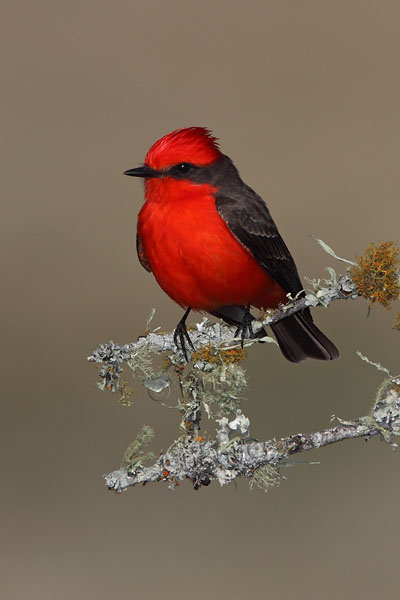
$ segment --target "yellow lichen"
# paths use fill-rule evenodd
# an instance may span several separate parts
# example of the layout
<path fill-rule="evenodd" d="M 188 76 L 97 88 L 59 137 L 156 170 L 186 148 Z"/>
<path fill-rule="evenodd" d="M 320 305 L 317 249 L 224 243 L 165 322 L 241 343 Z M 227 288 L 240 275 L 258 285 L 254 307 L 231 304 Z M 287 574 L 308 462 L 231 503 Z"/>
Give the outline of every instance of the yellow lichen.
<path fill-rule="evenodd" d="M 193 352 L 192 359 L 194 363 L 201 361 L 216 365 L 225 366 L 242 362 L 246 359 L 246 354 L 245 350 L 241 348 L 237 348 L 226 350 L 222 348 L 215 348 L 210 344 L 203 346 L 197 351 Z"/>
<path fill-rule="evenodd" d="M 215 348 L 210 344 L 206 344 L 208 345 L 203 346 L 198 350 L 192 353 L 192 358 L 193 364 L 200 361 L 204 361 L 215 365 L 218 361 L 218 359 Z"/>
<path fill-rule="evenodd" d="M 359 291 L 360 295 L 367 299 L 370 305 L 376 302 L 380 303 L 384 308 L 391 309 L 391 303 L 399 298 L 400 293 L 399 270 L 400 266 L 399 253 L 399 248 L 394 242 L 390 241 L 376 245 L 372 242 L 368 247 L 364 255 L 357 257 L 357 264 L 350 269 L 350 274 Z"/>
<path fill-rule="evenodd" d="M 394 324 L 393 324 L 392 328 L 397 330 L 400 331 L 400 312 L 398 312 L 395 316 Z"/>
<path fill-rule="evenodd" d="M 268 464 L 262 466 L 257 469 L 252 469 L 253 473 L 249 481 L 249 485 L 251 490 L 255 485 L 266 492 L 273 487 L 279 487 L 280 483 L 281 476 L 278 469 L 275 466 Z"/>
<path fill-rule="evenodd" d="M 125 406 L 131 406 L 131 402 L 130 398 L 134 391 L 135 390 L 129 386 L 127 381 L 123 380 L 118 384 L 117 389 L 118 391 L 121 395 L 120 399 L 120 403 Z"/>
<path fill-rule="evenodd" d="M 164 357 L 163 360 L 163 370 L 166 371 L 171 367 L 173 363 L 171 361 L 169 357 Z"/>
<path fill-rule="evenodd" d="M 220 350 L 220 357 L 224 365 L 235 364 L 242 362 L 246 359 L 246 351 L 242 348 L 236 348 L 238 349 L 224 350 Z"/>

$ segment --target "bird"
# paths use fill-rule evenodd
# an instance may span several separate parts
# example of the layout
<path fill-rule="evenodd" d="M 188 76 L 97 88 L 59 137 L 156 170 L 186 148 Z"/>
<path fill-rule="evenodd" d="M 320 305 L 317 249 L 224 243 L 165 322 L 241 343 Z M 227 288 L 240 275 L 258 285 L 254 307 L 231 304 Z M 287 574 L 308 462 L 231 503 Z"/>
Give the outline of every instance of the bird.
<path fill-rule="evenodd" d="M 208 128 L 194 126 L 174 130 L 155 142 L 148 151 L 142 165 L 125 171 L 124 175 L 144 178 L 145 200 L 138 216 L 136 244 L 139 261 L 148 272 L 152 272 L 159 285 L 169 297 L 186 310 L 174 331 L 174 343 L 188 361 L 187 349 L 193 345 L 186 327 L 186 320 L 191 310 L 210 314 L 237 328 L 236 335 L 241 335 L 242 345 L 245 337 L 261 338 L 266 335 L 264 328 L 254 334 L 252 309 L 273 309 L 287 302 L 288 295 L 300 297 L 305 295 L 293 257 L 283 240 L 264 200 L 242 180 L 232 160 L 220 150 L 219 141 Z M 339 355 L 337 348 L 315 325 L 308 307 L 271 325 L 272 331 L 284 356 L 294 364 L 309 358 L 327 360 L 337 359 Z"/>

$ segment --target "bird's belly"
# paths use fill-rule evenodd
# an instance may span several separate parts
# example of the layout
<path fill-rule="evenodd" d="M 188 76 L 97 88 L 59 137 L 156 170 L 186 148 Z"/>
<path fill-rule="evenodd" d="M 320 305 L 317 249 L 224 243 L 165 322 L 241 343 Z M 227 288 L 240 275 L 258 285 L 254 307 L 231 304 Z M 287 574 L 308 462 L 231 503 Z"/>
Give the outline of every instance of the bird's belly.
<path fill-rule="evenodd" d="M 153 273 L 162 289 L 175 301 L 182 306 L 200 310 L 212 311 L 219 307 L 234 304 L 267 308 L 276 306 L 285 300 L 285 292 L 257 262 L 251 254 L 238 242 L 216 210 L 214 198 L 211 196 L 200 200 L 181 202 L 177 207 L 165 202 L 151 205 L 148 201 L 143 207 L 139 217 L 138 228 L 145 254 Z"/>

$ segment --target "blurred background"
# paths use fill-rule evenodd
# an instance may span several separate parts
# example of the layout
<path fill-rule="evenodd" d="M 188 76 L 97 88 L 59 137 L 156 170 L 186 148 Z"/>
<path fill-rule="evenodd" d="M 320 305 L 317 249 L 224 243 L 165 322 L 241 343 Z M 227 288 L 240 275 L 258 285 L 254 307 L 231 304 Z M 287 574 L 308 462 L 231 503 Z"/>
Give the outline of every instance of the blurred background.
<path fill-rule="evenodd" d="M 344 265 L 327 256 L 307 234 L 313 233 L 332 246 L 338 254 L 352 259 L 372 241 L 399 239 L 400 151 L 399 3 L 395 1 L 229 1 L 211 2 L 100 0 L 1 2 L 2 219 L 3 412 L 2 423 L 2 599 L 104 599 L 116 596 L 176 599 L 277 597 L 281 599 L 376 597 L 398 592 L 398 554 L 399 456 L 377 439 L 349 441 L 299 458 L 321 461 L 319 465 L 304 464 L 285 470 L 282 485 L 266 494 L 242 481 L 222 489 L 215 483 L 194 493 L 189 481 L 171 493 L 164 484 L 132 489 L 119 496 L 106 491 L 101 475 L 119 466 L 122 454 L 144 422 L 156 428 L 155 453 L 176 438 L 178 416 L 152 401 L 138 383 L 133 407 L 121 407 L 116 397 L 96 389 L 97 371 L 85 358 L 102 341 L 130 342 L 142 332 L 152 306 L 157 309 L 153 324 L 170 331 L 183 314 L 139 265 L 135 250 L 135 226 L 143 195 L 141 182 L 122 176 L 123 170 L 139 165 L 153 141 L 177 127 L 207 125 L 221 140 L 222 151 L 232 157 L 246 182 L 265 198 L 303 276 L 322 277 L 328 264 L 343 273 Z M 348 419 L 367 413 L 382 377 L 354 355 L 357 349 L 397 373 L 399 334 L 391 329 L 394 313 L 375 308 L 368 319 L 365 301 L 334 303 L 327 311 L 315 310 L 315 320 L 341 349 L 342 359 L 332 364 L 286 362 L 275 346 L 253 347 L 246 364 L 250 383 L 244 409 L 256 438 L 265 439 L 328 427 L 332 413 Z"/>

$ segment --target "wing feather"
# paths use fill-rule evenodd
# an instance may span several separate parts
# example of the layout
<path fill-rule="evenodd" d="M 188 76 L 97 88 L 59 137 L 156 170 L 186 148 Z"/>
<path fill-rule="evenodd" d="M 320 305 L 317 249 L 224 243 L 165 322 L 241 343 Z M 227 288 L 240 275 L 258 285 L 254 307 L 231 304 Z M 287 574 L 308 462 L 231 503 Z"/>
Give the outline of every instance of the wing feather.
<path fill-rule="evenodd" d="M 237 198 L 219 195 L 216 196 L 216 207 L 219 214 L 235 237 L 254 257 L 257 261 L 281 286 L 285 290 L 295 295 L 302 290 L 302 286 L 295 263 L 273 220 L 265 203 L 255 192 L 246 186 L 241 196 Z"/>
<path fill-rule="evenodd" d="M 151 268 L 146 256 L 145 253 L 141 239 L 138 233 L 137 232 L 136 240 L 136 244 L 137 252 L 140 264 L 141 264 L 146 271 L 151 272 Z"/>

